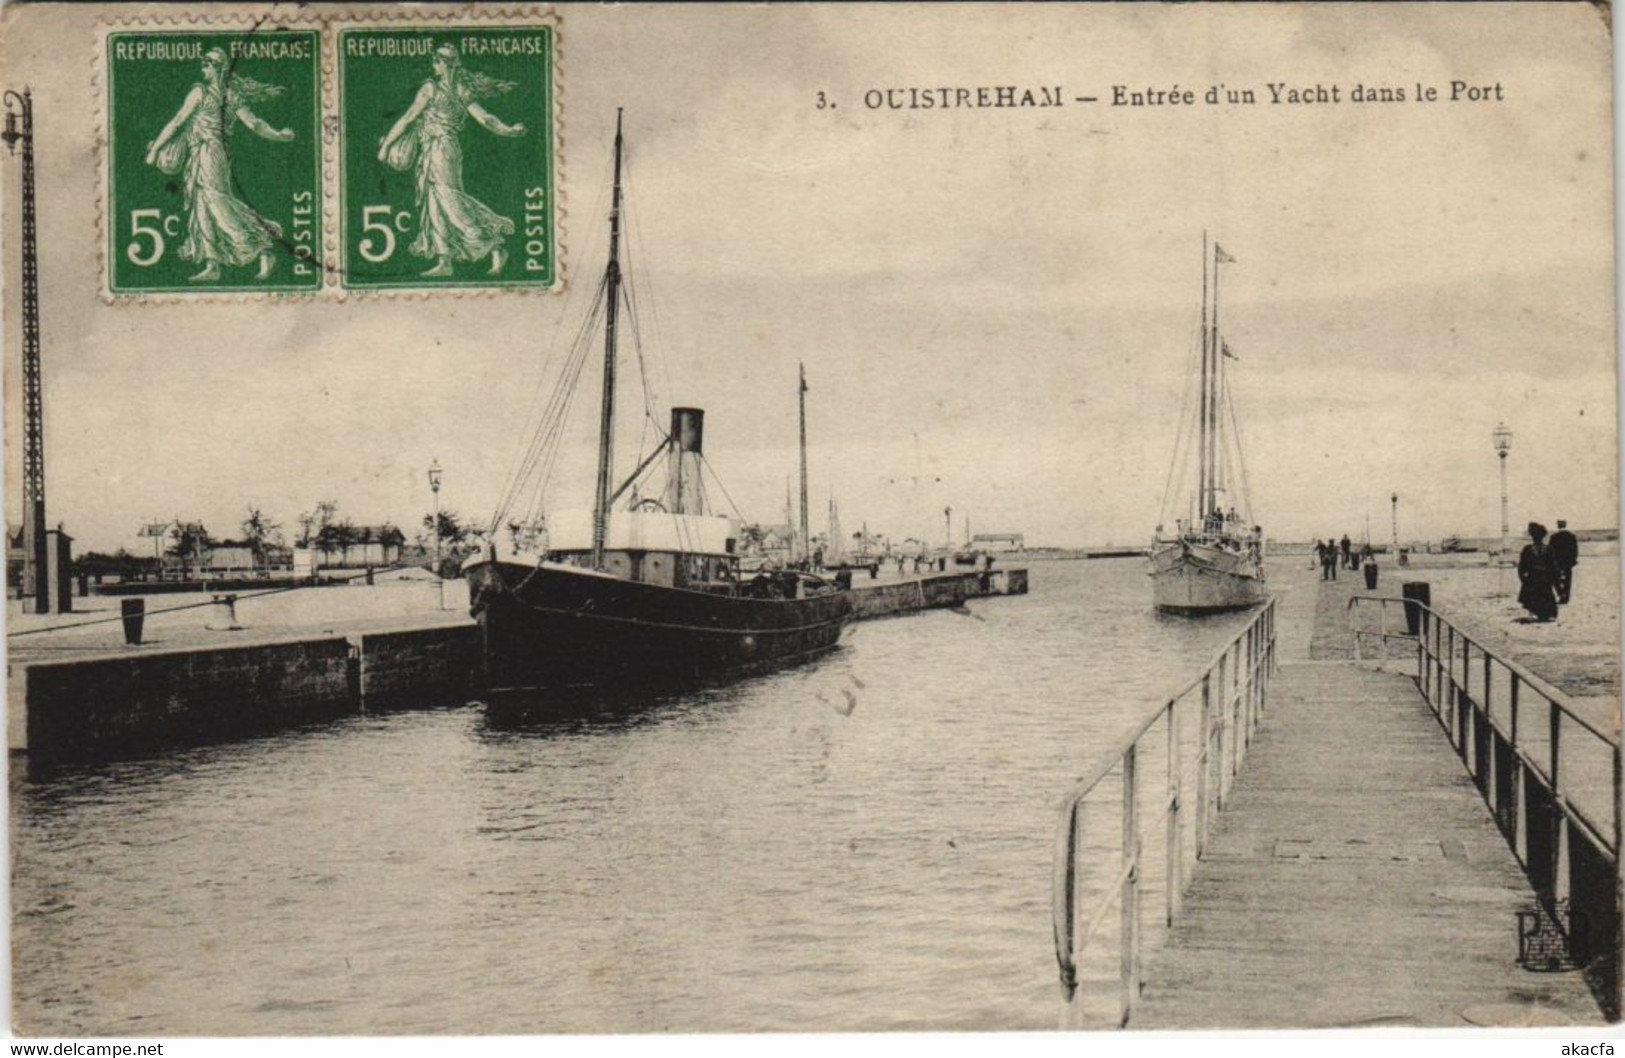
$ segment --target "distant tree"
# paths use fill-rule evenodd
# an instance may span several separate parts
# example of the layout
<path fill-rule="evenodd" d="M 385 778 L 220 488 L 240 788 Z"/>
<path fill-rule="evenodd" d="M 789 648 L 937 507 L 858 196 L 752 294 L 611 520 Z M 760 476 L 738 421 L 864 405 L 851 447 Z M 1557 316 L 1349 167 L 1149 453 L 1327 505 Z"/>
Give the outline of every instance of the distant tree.
<path fill-rule="evenodd" d="M 386 522 L 377 530 L 377 539 L 381 546 L 386 549 L 392 547 L 403 547 L 406 541 L 406 537 L 403 531 L 392 523 Z"/>
<path fill-rule="evenodd" d="M 320 542 L 323 532 L 335 523 L 339 504 L 333 500 L 320 500 L 312 510 L 302 513 L 297 520 L 301 528 L 301 534 L 297 543 L 301 547 L 315 546 L 322 550 Z"/>
<path fill-rule="evenodd" d="M 334 540 L 341 553 L 341 565 L 348 565 L 348 551 L 359 542 L 360 532 L 348 517 L 332 526 Z"/>
<path fill-rule="evenodd" d="M 319 527 L 315 532 L 312 538 L 312 546 L 326 557 L 330 557 L 341 550 L 343 533 L 337 524 L 327 524 Z"/>
<path fill-rule="evenodd" d="M 251 548 L 256 567 L 266 565 L 266 545 L 282 545 L 282 525 L 268 517 L 258 507 L 251 507 L 241 525 L 241 529 L 244 540 Z"/>
<path fill-rule="evenodd" d="M 431 548 L 436 534 L 443 546 L 457 547 L 461 545 L 469 538 L 471 530 L 463 524 L 455 511 L 441 511 L 439 514 L 438 533 L 434 514 L 425 515 L 422 522 L 424 530 L 429 535 Z"/>
<path fill-rule="evenodd" d="M 180 561 L 183 579 L 189 579 L 194 565 L 201 561 L 214 542 L 202 522 L 187 522 L 177 518 L 170 532 L 171 547 L 168 551 Z"/>

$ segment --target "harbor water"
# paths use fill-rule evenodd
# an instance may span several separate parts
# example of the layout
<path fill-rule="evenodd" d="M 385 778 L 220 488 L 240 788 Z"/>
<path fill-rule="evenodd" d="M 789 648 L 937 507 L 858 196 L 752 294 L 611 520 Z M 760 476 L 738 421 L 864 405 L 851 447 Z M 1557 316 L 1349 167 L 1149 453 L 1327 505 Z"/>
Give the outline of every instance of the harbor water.
<path fill-rule="evenodd" d="M 1056 1027 L 1059 1003 L 1051 936 L 1050 889 L 1057 807 L 1068 786 L 1159 697 L 1194 675 L 1247 617 L 1179 618 L 1156 615 L 1142 559 L 1035 563 L 1030 595 L 853 626 L 836 653 L 795 669 L 653 702 L 574 702 L 567 718 L 501 717 L 476 704 L 370 716 L 259 738 L 68 771 L 39 783 L 12 777 L 14 1003 L 19 1031 L 48 1035 L 437 1033 L 1043 1029 Z"/>

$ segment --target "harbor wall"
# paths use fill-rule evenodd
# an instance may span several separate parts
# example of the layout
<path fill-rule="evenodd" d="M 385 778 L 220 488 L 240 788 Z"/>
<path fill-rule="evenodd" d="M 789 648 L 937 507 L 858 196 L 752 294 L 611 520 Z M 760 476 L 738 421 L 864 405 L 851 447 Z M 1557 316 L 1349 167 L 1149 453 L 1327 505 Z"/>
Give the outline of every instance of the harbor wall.
<path fill-rule="evenodd" d="M 873 585 L 858 585 L 853 588 L 855 620 L 863 620 L 915 612 L 926 609 L 961 606 L 967 599 L 1001 595 L 1025 594 L 1028 589 L 1028 577 L 1025 568 L 987 572 L 945 573 L 910 580 Z"/>
<path fill-rule="evenodd" d="M 360 695 L 367 709 L 398 707 L 445 701 L 448 696 L 470 692 L 478 686 L 480 662 L 479 628 L 466 625 L 368 634 L 359 637 Z"/>
<path fill-rule="evenodd" d="M 481 681 L 479 628 L 471 623 L 363 631 L 329 637 L 228 646 L 129 652 L 99 657 L 11 665 L 9 746 L 29 753 L 30 765 L 118 757 L 154 749 L 266 732 L 372 710 L 463 702 L 478 691 Z M 970 598 L 1026 592 L 1026 570 L 932 574 L 900 582 L 859 585 L 852 590 L 856 621 L 962 605 Z"/>
<path fill-rule="evenodd" d="M 72 760 L 255 733 L 348 714 L 355 710 L 359 676 L 349 644 L 343 637 L 28 665 L 26 672 L 26 744 L 32 761 Z"/>

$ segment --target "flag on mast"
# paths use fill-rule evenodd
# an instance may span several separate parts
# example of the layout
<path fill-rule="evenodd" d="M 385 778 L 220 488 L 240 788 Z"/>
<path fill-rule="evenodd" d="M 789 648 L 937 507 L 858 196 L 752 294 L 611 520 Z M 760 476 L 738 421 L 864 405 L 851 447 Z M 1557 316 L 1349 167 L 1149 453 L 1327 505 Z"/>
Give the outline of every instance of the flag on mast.
<path fill-rule="evenodd" d="M 1215 259 L 1217 263 L 1237 263 L 1235 258 L 1227 252 L 1223 250 L 1216 242 L 1214 245 L 1215 251 Z"/>

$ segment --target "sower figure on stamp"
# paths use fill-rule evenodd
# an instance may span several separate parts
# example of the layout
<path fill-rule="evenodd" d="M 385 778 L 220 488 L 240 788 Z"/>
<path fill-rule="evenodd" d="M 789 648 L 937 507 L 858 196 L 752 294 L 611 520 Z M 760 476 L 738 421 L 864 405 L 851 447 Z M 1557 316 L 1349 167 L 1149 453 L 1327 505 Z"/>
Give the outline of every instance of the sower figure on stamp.
<path fill-rule="evenodd" d="M 1518 565 L 1518 574 L 1522 587 L 1517 601 L 1540 623 L 1550 621 L 1558 615 L 1558 604 L 1553 585 L 1554 578 L 1549 546 L 1545 543 L 1547 532 L 1542 524 L 1530 522 L 1527 529 L 1531 542 L 1522 549 Z"/>
<path fill-rule="evenodd" d="M 236 197 L 227 137 L 235 120 L 269 142 L 290 142 L 295 136 L 291 129 L 277 130 L 254 113 L 249 105 L 277 97 L 284 88 L 228 72 L 226 52 L 214 47 L 202 58 L 202 83 L 193 85 L 177 113 L 148 146 L 145 160 L 169 175 L 182 171 L 187 214 L 187 237 L 179 252 L 182 259 L 203 262 L 202 270 L 190 278 L 195 281 L 219 280 L 221 265 L 242 266 L 259 259 L 258 279 L 266 279 L 274 266 L 273 246 L 282 236 L 282 228 Z"/>
<path fill-rule="evenodd" d="M 380 141 L 378 159 L 398 171 L 415 170 L 419 233 L 408 249 L 415 256 L 434 259 L 434 265 L 423 274 L 432 278 L 452 275 L 452 261 L 476 261 L 490 254 L 490 274 L 499 274 L 508 256 L 503 241 L 515 232 L 515 224 L 464 191 L 460 132 L 468 116 L 497 136 L 518 137 L 526 132 L 523 123 L 507 125 L 486 111 L 478 101 L 510 92 L 515 84 L 465 70 L 456 47 L 445 43 L 435 50 L 434 77 L 424 82 L 410 107 Z"/>
<path fill-rule="evenodd" d="M 1553 571 L 1556 591 L 1559 604 L 1568 604 L 1571 595 L 1573 572 L 1578 560 L 1577 540 L 1573 533 L 1569 531 L 1565 520 L 1558 520 L 1557 529 L 1548 540 L 1548 549 Z"/>

